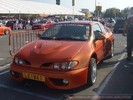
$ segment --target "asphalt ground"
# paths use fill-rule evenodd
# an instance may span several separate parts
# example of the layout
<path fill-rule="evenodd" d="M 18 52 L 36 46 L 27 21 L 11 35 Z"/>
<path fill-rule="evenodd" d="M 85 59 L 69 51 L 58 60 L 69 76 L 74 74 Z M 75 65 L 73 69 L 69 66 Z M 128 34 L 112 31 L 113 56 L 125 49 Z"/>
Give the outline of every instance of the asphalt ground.
<path fill-rule="evenodd" d="M 113 96 L 115 97 L 117 96 L 118 98 L 118 95 L 120 100 L 122 99 L 123 100 L 131 100 L 129 99 L 133 100 L 133 56 L 131 61 L 127 61 L 126 59 L 120 61 L 120 63 L 119 63 L 117 68 L 113 71 L 110 78 L 106 84 L 106 85 L 102 91 L 101 91 L 100 95 L 103 96 L 110 96 L 110 98 L 113 98 Z"/>

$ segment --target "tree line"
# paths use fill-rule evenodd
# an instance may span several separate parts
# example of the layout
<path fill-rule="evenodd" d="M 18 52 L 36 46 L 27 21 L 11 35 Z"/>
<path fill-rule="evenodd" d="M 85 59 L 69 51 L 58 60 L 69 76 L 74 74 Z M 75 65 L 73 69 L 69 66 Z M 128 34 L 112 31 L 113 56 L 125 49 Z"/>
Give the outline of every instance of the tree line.
<path fill-rule="evenodd" d="M 121 10 L 117 8 L 112 8 L 106 9 L 106 11 L 101 13 L 101 16 L 105 18 L 110 18 L 108 17 L 113 18 L 118 18 L 116 17 L 121 18 L 126 18 L 131 8 L 128 7 L 126 8 L 122 10 Z"/>

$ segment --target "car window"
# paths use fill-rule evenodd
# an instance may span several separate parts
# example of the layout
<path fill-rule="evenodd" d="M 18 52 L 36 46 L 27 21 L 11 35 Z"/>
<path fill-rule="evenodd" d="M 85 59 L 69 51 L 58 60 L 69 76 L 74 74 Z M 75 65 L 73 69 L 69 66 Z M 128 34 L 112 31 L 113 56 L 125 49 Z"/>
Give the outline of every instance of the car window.
<path fill-rule="evenodd" d="M 98 24 L 94 24 L 93 28 L 93 32 L 95 37 L 95 40 L 97 40 L 99 36 L 100 36 L 102 32 L 101 29 Z"/>
<path fill-rule="evenodd" d="M 46 23 L 46 20 L 41 20 L 39 21 L 37 22 L 39 23 Z"/>
<path fill-rule="evenodd" d="M 44 39 L 48 39 L 63 40 L 88 40 L 89 38 L 90 31 L 90 27 L 89 25 L 77 24 L 56 24 L 54 25 L 50 28 L 43 34 L 41 38 Z"/>
<path fill-rule="evenodd" d="M 13 21 L 8 21 L 7 24 L 13 24 L 15 22 Z"/>
<path fill-rule="evenodd" d="M 102 33 L 106 34 L 104 33 L 106 33 L 105 27 L 101 24 L 99 24 L 102 31 Z"/>

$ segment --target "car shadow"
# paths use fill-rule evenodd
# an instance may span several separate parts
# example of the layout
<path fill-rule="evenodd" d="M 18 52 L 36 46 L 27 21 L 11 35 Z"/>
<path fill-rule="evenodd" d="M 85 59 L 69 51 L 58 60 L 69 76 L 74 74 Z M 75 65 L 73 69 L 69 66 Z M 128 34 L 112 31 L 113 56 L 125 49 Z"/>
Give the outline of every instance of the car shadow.
<path fill-rule="evenodd" d="M 74 96 L 73 94 L 77 93 L 86 89 L 90 88 L 90 86 L 89 85 L 85 85 L 80 87 L 68 90 L 62 90 L 54 89 L 47 87 L 44 83 L 36 81 L 30 80 L 25 80 L 22 82 L 17 82 L 13 80 L 11 80 L 8 76 L 8 81 L 10 81 L 5 84 L 8 88 L 9 87 L 17 92 L 17 91 L 25 94 L 29 94 L 30 96 L 30 94 L 34 95 L 35 94 L 41 96 L 39 97 L 43 97 L 44 95 L 44 97 L 53 98 L 53 100 L 64 100 L 65 98 L 67 99 L 70 95 L 71 97 Z"/>
<path fill-rule="evenodd" d="M 111 66 L 114 65 L 118 62 L 120 61 L 118 60 L 114 60 L 116 61 L 110 60 L 115 58 L 114 57 L 121 55 L 125 52 L 125 49 L 123 49 L 123 50 L 119 52 L 115 52 L 113 57 L 111 58 L 109 58 L 105 59 L 98 64 L 98 69 L 107 68 L 107 66 L 109 67 L 113 67 Z M 109 60 L 109 61 L 108 62 L 108 60 Z M 103 67 L 103 65 L 104 65 L 104 66 Z"/>
<path fill-rule="evenodd" d="M 119 64 L 118 63 L 117 67 L 115 67 L 110 73 L 109 72 L 107 76 L 106 74 L 106 76 L 99 85 L 98 87 L 93 89 L 93 90 L 97 95 L 101 95 L 102 93 L 103 90 L 104 92 L 104 88 L 107 88 L 105 87 L 101 90 L 100 89 L 101 89 L 102 86 L 105 85 L 105 81 L 107 85 L 109 82 L 109 81 L 113 76 L 116 72 L 117 74 L 117 70 L 119 70 L 118 67 L 121 66 L 119 67 L 126 66 L 130 66 L 128 65 L 133 66 L 133 56 L 132 59 L 129 61 L 126 60 L 126 58 L 121 60 Z M 109 80 L 107 79 L 109 76 L 110 78 Z M 99 93 L 99 89 L 100 90 L 100 91 Z M 111 77 L 111 75 L 112 75 L 112 76 Z"/>

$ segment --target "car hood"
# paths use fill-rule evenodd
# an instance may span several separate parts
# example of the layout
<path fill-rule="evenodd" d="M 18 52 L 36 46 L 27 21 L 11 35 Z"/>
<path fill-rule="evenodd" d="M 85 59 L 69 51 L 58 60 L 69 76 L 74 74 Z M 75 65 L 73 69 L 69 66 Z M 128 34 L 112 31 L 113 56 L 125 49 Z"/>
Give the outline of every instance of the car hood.
<path fill-rule="evenodd" d="M 84 41 L 64 41 L 48 40 L 37 40 L 20 49 L 18 53 L 17 54 L 19 57 L 25 59 L 29 61 L 34 62 L 34 64 L 35 66 L 35 63 L 50 62 L 57 62 L 68 61 L 74 57 L 77 53 L 81 52 L 81 50 L 84 46 L 87 43 Z"/>
<path fill-rule="evenodd" d="M 33 26 L 40 26 L 45 25 L 47 24 L 40 23 L 36 23 L 38 24 L 33 24 Z"/>

